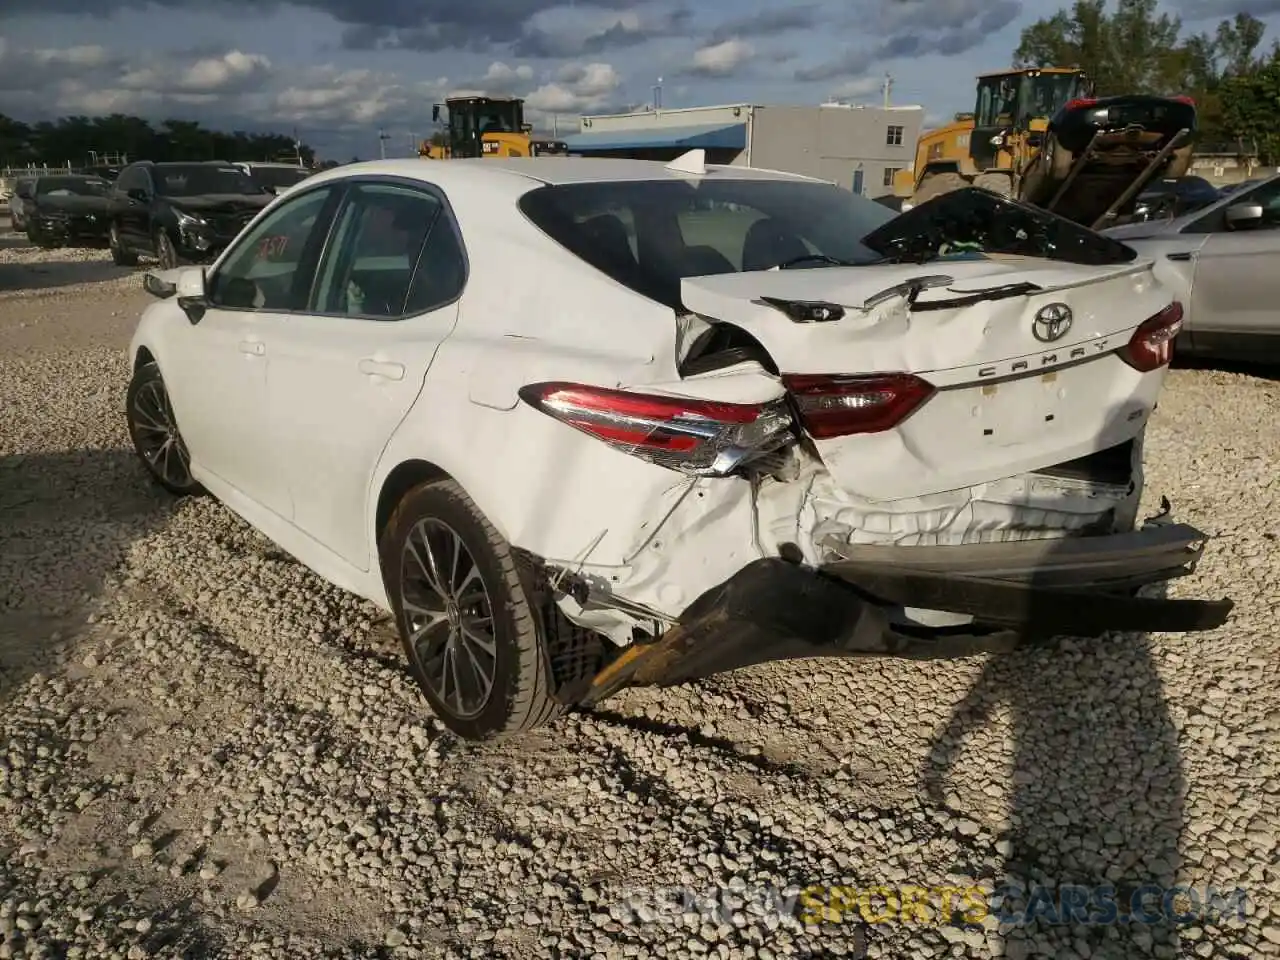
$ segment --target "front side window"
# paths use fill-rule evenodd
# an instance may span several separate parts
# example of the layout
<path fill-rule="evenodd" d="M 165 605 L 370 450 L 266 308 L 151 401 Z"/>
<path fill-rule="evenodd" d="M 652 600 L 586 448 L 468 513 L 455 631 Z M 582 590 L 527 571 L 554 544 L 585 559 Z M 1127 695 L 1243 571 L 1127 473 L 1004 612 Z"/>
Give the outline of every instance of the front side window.
<path fill-rule="evenodd" d="M 362 184 L 353 190 L 339 216 L 316 292 L 316 312 L 361 318 L 396 319 L 406 315 L 410 289 L 424 244 L 444 209 L 441 200 L 427 192 L 390 184 Z"/>
<path fill-rule="evenodd" d="M 1230 203 L 1220 207 L 1184 228 L 1183 232 L 1196 234 L 1234 232 L 1241 230 L 1275 229 L 1280 226 L 1280 177 L 1247 190 L 1241 190 L 1232 194 Z M 1227 222 L 1226 211 L 1232 206 L 1257 204 L 1262 207 L 1262 220 L 1246 225 L 1237 225 Z"/>
<path fill-rule="evenodd" d="M 286 201 L 249 232 L 238 239 L 209 282 L 209 298 L 212 305 L 233 310 L 299 311 L 305 308 L 314 273 L 315 252 L 331 220 L 326 206 L 334 195 L 333 188 L 325 187 Z"/>

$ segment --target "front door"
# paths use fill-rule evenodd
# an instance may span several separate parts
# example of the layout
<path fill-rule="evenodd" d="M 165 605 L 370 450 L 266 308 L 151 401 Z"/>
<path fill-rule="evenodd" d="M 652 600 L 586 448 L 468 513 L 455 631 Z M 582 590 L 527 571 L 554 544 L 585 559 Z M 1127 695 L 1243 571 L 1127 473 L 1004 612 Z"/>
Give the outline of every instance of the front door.
<path fill-rule="evenodd" d="M 270 405 L 276 417 L 273 448 L 290 487 L 296 526 L 357 569 L 370 570 L 369 534 L 373 521 L 367 511 L 373 474 L 390 437 L 416 400 L 438 346 L 453 331 L 466 272 L 460 236 L 443 194 L 420 182 L 368 180 L 353 186 L 338 216 L 319 276 L 308 316 L 288 320 L 289 334 L 273 340 L 269 381 Z"/>
<path fill-rule="evenodd" d="M 1218 354 L 1261 360 L 1272 358 L 1280 351 L 1280 324 L 1276 323 L 1276 304 L 1280 302 L 1280 241 L 1280 177 L 1242 194 L 1228 205 L 1257 204 L 1263 208 L 1262 220 L 1251 225 L 1231 228 L 1221 207 L 1203 222 L 1209 232 L 1204 244 L 1196 251 L 1190 310 L 1194 344 Z"/>
<path fill-rule="evenodd" d="M 319 254 L 341 192 L 331 186 L 322 186 L 286 200 L 251 232 L 241 236 L 211 270 L 207 279 L 208 308 L 198 320 L 178 333 L 173 357 L 165 359 L 164 377 L 197 473 L 208 473 L 283 518 L 290 519 L 292 511 L 288 486 L 282 475 L 273 443 L 272 411 L 268 395 L 268 370 L 272 362 L 273 338 L 306 304 Z"/>

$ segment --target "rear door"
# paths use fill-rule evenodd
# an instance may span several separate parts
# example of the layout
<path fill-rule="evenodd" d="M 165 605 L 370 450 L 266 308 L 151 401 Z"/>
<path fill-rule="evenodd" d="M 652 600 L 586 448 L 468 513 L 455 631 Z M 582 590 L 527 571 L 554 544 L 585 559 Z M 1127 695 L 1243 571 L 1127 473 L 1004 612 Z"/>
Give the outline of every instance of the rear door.
<path fill-rule="evenodd" d="M 356 183 L 339 213 L 306 317 L 289 318 L 284 335 L 273 341 L 269 381 L 276 460 L 290 487 L 295 523 L 302 531 L 360 570 L 370 569 L 369 532 L 373 520 L 365 514 L 373 473 L 387 442 L 416 399 L 439 344 L 453 331 L 467 271 L 461 235 L 443 192 L 417 181 L 371 180 Z"/>

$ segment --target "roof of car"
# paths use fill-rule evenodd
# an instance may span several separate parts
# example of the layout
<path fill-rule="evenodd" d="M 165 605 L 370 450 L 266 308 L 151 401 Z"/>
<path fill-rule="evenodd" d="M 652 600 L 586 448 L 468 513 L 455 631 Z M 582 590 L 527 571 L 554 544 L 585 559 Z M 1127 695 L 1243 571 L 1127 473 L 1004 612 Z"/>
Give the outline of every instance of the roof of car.
<path fill-rule="evenodd" d="M 477 158 L 441 160 L 405 159 L 369 161 L 341 166 L 317 175 L 313 178 L 316 182 L 353 175 L 380 175 L 421 179 L 444 186 L 454 183 L 473 183 L 481 177 L 519 178 L 549 184 L 659 180 L 685 180 L 690 175 L 669 169 L 665 162 L 627 159 L 569 157 L 536 157 L 532 158 Z M 785 172 L 733 166 L 706 164 L 707 175 L 719 179 L 782 180 L 822 183 L 826 181 Z"/>

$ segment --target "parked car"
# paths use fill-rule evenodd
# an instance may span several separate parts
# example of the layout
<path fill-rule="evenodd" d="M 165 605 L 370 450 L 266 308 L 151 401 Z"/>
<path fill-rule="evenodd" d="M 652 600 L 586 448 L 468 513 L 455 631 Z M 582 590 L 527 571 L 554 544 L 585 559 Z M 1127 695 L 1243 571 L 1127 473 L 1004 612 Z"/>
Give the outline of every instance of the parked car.
<path fill-rule="evenodd" d="M 1280 361 L 1280 320 L 1275 305 L 1280 297 L 1280 273 L 1275 269 L 1280 255 L 1280 174 L 1234 191 L 1206 207 L 1170 220 L 1125 225 L 1102 231 L 1154 261 L 1157 275 L 1185 304 L 1185 320 L 1177 342 L 1178 352 L 1217 359 L 1268 362 Z"/>
<path fill-rule="evenodd" d="M 1219 188 L 1219 193 L 1220 197 L 1225 197 L 1239 190 L 1248 188 L 1264 181 L 1267 177 L 1256 177 L 1233 183 L 1227 184 Z"/>
<path fill-rule="evenodd" d="M 1160 180 L 1150 186 L 1139 195 L 1129 222 L 1137 222 L 1173 218 L 1207 206 L 1222 197 L 1220 191 L 1207 180 L 1201 177 L 1191 175 L 1178 178 Z"/>
<path fill-rule="evenodd" d="M 14 232 L 23 233 L 27 228 L 27 206 L 30 202 L 35 180 L 35 176 L 15 177 L 13 188 L 8 200 L 8 205 L 11 224 L 11 228 Z"/>
<path fill-rule="evenodd" d="M 45 248 L 70 247 L 97 247 L 106 245 L 112 208 L 109 183 L 99 178 L 75 175 L 59 175 L 35 177 L 30 198 L 24 200 L 23 209 L 24 227 L 30 242 Z"/>
<path fill-rule="evenodd" d="M 133 335 L 126 416 L 137 454 L 155 481 L 179 496 L 209 492 L 322 577 L 394 613 L 412 670 L 430 706 L 457 735 L 483 740 L 547 722 L 570 704 L 593 704 L 627 684 L 672 683 L 788 656 L 965 656 L 1062 634 L 1098 635 L 1108 630 L 1202 630 L 1224 623 L 1232 602 L 1135 597 L 1138 586 L 1189 572 L 1206 535 L 1165 517 L 1139 523 L 1142 442 L 1180 323 L 1181 306 L 1131 249 L 1051 214 L 974 189 L 953 192 L 899 215 L 832 183 L 754 169 L 706 165 L 696 150 L 674 162 L 556 158 L 361 162 L 314 176 L 253 221 L 211 267 L 155 272 L 145 282 L 155 296 Z"/>
<path fill-rule="evenodd" d="M 141 161 L 125 166 L 113 185 L 109 243 L 115 264 L 135 265 L 139 255 L 156 257 L 163 268 L 172 268 L 184 262 L 207 262 L 215 258 L 259 211 L 273 200 L 238 167 L 226 162 L 161 162 Z"/>
<path fill-rule="evenodd" d="M 273 194 L 283 192 L 301 182 L 311 175 L 312 171 L 305 166 L 283 163 L 253 162 L 240 162 L 235 165 L 241 169 L 260 187 Z"/>

